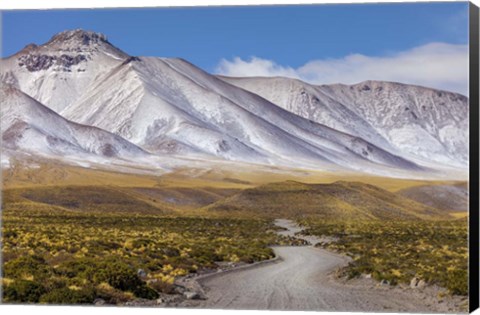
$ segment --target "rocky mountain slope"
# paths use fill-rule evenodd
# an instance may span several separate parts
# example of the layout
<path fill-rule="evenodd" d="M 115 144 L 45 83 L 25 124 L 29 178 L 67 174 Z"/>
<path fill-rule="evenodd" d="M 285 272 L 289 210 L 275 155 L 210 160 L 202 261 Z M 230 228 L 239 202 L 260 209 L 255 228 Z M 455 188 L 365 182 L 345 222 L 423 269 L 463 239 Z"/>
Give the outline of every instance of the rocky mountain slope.
<path fill-rule="evenodd" d="M 53 36 L 51 40 L 42 45 L 30 44 L 14 55 L 0 61 L 0 81 L 13 85 L 28 95 L 55 111 L 59 112 L 85 92 L 99 76 L 125 60 L 129 56 L 109 43 L 104 35 L 92 32 L 75 30 L 63 32 Z"/>
<path fill-rule="evenodd" d="M 315 86 L 298 80 L 285 78 L 241 78 L 219 77 L 225 81 L 257 94 L 290 111 L 308 119 L 351 134 L 355 134 L 382 148 L 396 153 L 408 159 L 414 159 L 420 162 L 433 164 L 432 162 L 463 167 L 468 166 L 468 135 L 469 125 L 468 116 L 469 110 L 467 97 L 459 94 L 422 87 L 390 82 L 367 81 L 354 85 L 345 85 L 339 84 Z"/>
<path fill-rule="evenodd" d="M 110 158 L 122 158 L 129 159 L 148 156 L 147 152 L 118 136 L 97 128 L 78 124 L 67 120 L 14 87 L 4 84 L 0 86 L 2 147 L 8 149 L 50 155 L 70 155 L 79 157 L 92 155 Z"/>

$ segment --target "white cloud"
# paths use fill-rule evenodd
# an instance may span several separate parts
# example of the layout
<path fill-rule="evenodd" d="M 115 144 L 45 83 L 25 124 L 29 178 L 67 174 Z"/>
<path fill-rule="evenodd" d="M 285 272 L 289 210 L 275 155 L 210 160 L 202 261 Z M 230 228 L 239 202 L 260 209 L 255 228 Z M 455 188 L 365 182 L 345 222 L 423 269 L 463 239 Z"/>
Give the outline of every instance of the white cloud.
<path fill-rule="evenodd" d="M 358 54 L 353 54 L 337 59 L 325 59 L 313 60 L 298 68 L 279 65 L 273 61 L 255 57 L 245 60 L 237 57 L 232 60 L 221 59 L 216 70 L 218 74 L 229 76 L 281 76 L 295 78 L 315 84 L 326 84 L 337 83 L 352 84 L 367 80 L 379 80 L 399 82 L 424 86 L 462 93 L 468 96 L 468 45 L 457 45 L 442 43 L 432 43 L 386 56 L 375 57 Z"/>

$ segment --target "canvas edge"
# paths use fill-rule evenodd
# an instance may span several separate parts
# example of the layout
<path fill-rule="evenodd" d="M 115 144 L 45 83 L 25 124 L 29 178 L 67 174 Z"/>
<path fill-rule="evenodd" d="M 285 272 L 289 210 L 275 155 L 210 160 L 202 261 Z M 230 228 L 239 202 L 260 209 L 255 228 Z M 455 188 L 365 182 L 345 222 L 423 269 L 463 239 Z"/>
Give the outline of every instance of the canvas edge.
<path fill-rule="evenodd" d="M 470 113 L 470 168 L 469 189 L 470 193 L 469 214 L 469 309 L 470 313 L 479 308 L 479 8 L 474 3 L 470 2 L 469 11 L 469 46 L 470 52 L 469 91 Z"/>

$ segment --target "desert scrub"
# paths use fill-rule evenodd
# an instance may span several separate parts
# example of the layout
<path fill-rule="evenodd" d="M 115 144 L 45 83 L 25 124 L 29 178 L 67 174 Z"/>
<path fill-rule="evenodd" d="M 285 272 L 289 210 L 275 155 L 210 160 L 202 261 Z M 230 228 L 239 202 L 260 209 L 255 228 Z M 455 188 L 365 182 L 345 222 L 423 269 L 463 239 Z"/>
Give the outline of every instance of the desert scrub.
<path fill-rule="evenodd" d="M 453 294 L 462 295 L 468 295 L 468 261 L 467 220 L 443 221 L 373 221 L 339 222 L 311 219 L 304 219 L 299 222 L 307 227 L 306 234 L 333 237 L 334 241 L 319 244 L 319 246 L 335 251 L 344 253 L 352 257 L 352 261 L 342 272 L 350 278 L 370 273 L 376 280 L 387 280 L 390 284 L 409 283 L 414 276 L 432 284 L 437 284 L 446 288 Z"/>
<path fill-rule="evenodd" d="M 11 301 L 27 303 L 37 303 L 42 295 L 46 293 L 45 288 L 39 283 L 33 281 L 21 279 L 18 279 L 3 286 L 3 297 L 6 302 Z"/>
<path fill-rule="evenodd" d="M 95 290 L 91 288 L 80 289 L 78 290 L 64 287 L 64 288 L 55 289 L 41 296 L 40 301 L 41 303 L 54 304 L 91 304 L 95 300 L 96 294 Z"/>
<path fill-rule="evenodd" d="M 291 241 L 276 234 L 273 223 L 269 220 L 158 216 L 142 214 L 130 214 L 114 212 L 88 213 L 67 210 L 61 207 L 33 202 L 11 201 L 4 204 L 3 221 L 3 234 L 4 280 L 5 285 L 4 296 L 5 302 L 55 303 L 90 303 L 96 298 L 101 298 L 110 303 L 121 303 L 136 298 L 156 299 L 158 292 L 170 293 L 176 278 L 208 268 L 216 268 L 219 261 L 251 262 L 273 258 L 274 254 L 269 245 L 283 244 Z"/>

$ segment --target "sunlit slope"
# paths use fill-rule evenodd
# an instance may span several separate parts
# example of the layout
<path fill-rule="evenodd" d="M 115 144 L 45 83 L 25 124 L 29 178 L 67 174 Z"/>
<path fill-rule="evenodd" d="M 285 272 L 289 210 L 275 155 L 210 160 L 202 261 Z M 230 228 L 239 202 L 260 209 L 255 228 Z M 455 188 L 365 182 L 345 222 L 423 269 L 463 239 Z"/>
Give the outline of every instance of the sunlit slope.
<path fill-rule="evenodd" d="M 171 213 L 171 210 L 155 206 L 143 200 L 134 197 L 129 194 L 111 187 L 89 186 L 52 186 L 48 187 L 9 189 L 3 191 L 3 201 L 2 207 L 10 210 L 13 208 L 22 208 L 33 209 L 39 207 L 51 211 L 60 209 L 68 211 L 83 212 L 110 213 L 166 214 Z"/>
<path fill-rule="evenodd" d="M 64 209 L 69 211 L 156 214 L 168 214 L 218 216 L 233 215 L 275 218 L 285 217 L 294 218 L 312 216 L 328 219 L 343 220 L 385 220 L 454 219 L 449 214 L 450 210 L 437 209 L 370 184 L 342 181 L 325 184 L 307 184 L 294 181 L 285 181 L 262 185 L 252 188 L 185 187 L 156 185 L 146 186 L 77 186 L 73 185 L 14 188 L 4 190 L 4 205 L 21 204 L 29 206 L 40 204 Z"/>
<path fill-rule="evenodd" d="M 28 206 L 44 205 L 56 207 L 60 207 L 65 210 L 80 212 L 132 213 L 147 214 L 187 214 L 192 210 L 208 205 L 237 193 L 239 189 L 226 189 L 203 187 L 192 188 L 178 187 L 125 187 L 103 186 L 79 186 L 69 185 L 67 186 L 50 186 L 7 189 L 3 191 L 3 205 L 8 206 L 14 204 Z"/>
<path fill-rule="evenodd" d="M 449 219 L 449 215 L 435 209 L 372 185 L 356 182 L 339 181 L 331 184 L 306 184 L 293 181 L 287 181 L 278 183 L 268 184 L 251 189 L 247 189 L 230 197 L 208 206 L 207 210 L 233 213 L 238 212 L 248 212 L 255 216 L 276 217 L 299 217 L 312 215 L 324 218 L 337 219 L 351 219 L 386 220 L 405 219 L 409 220 L 422 219 Z"/>

